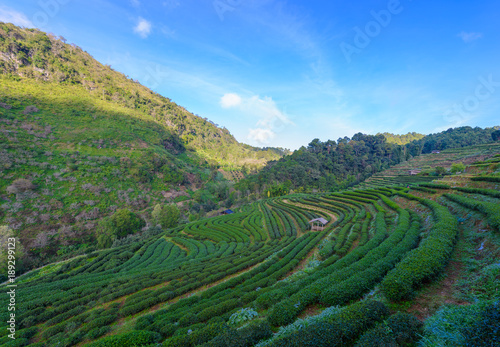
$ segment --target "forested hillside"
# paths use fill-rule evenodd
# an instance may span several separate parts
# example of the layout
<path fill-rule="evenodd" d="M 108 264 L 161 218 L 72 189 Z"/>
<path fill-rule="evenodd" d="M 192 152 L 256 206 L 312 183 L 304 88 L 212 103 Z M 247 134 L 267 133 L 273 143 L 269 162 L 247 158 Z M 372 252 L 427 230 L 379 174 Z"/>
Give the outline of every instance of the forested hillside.
<path fill-rule="evenodd" d="M 66 99 L 82 99 L 78 112 L 88 112 L 91 117 L 95 104 L 106 104 L 108 108 L 135 119 L 140 118 L 160 128 L 179 140 L 171 144 L 168 138 L 159 140 L 168 149 L 179 150 L 184 146 L 194 151 L 201 157 L 221 166 L 240 167 L 245 164 L 258 166 L 264 164 L 267 160 L 279 158 L 280 153 L 272 149 L 263 151 L 237 142 L 227 129 L 218 126 L 207 120 L 193 114 L 169 99 L 154 92 L 137 82 L 114 70 L 108 65 L 103 65 L 75 44 L 67 44 L 65 39 L 33 29 L 22 29 L 11 24 L 0 23 L 0 71 L 4 88 L 2 96 L 17 99 L 19 103 L 25 101 L 19 97 L 34 94 L 31 102 L 37 106 L 37 102 L 59 105 Z M 44 95 L 37 95 L 33 91 L 39 87 L 49 92 Z M 17 88 L 13 82 L 22 82 Z M 13 89 L 21 89 L 24 93 L 20 94 L 18 90 Z M 51 92 L 56 87 L 58 92 Z"/>
<path fill-rule="evenodd" d="M 392 143 L 400 145 L 404 145 L 414 141 L 419 140 L 425 137 L 425 135 L 414 132 L 409 133 L 402 135 L 393 134 L 389 133 L 385 132 L 387 133 L 382 133 L 382 134 L 386 139 L 388 143 Z"/>
<path fill-rule="evenodd" d="M 269 192 L 269 196 L 279 196 L 287 193 L 291 190 L 298 192 L 317 190 L 322 191 L 328 190 L 333 191 L 355 185 L 376 173 L 420 155 L 430 153 L 435 150 L 451 149 L 494 142 L 495 134 L 499 127 L 485 128 L 461 127 L 426 136 L 414 133 L 403 135 L 395 135 L 387 133 L 374 135 L 356 134 L 351 138 L 346 137 L 322 142 L 318 139 L 314 139 L 307 147 L 302 147 L 292 154 L 271 162 L 259 173 L 239 182 L 237 188 L 244 192 L 265 191 Z"/>
<path fill-rule="evenodd" d="M 208 212 L 232 205 L 230 186 L 223 178 L 222 169 L 255 171 L 271 159 L 279 159 L 286 151 L 276 148 L 256 148 L 237 142 L 229 131 L 191 113 L 169 100 L 97 61 L 77 46 L 66 44 L 64 39 L 33 29 L 22 29 L 11 24 L 0 23 L 0 225 L 11 227 L 26 249 L 17 269 L 22 272 L 49 262 L 111 245 L 114 240 L 132 234 L 138 235 L 144 226 L 146 231 L 156 226 L 152 214 L 154 207 L 173 204 L 181 210 L 177 222 L 198 219 Z M 120 211 L 126 211 L 120 215 L 141 219 L 138 227 L 125 233 L 113 227 L 111 233 L 107 221 Z"/>
<path fill-rule="evenodd" d="M 271 191 L 271 195 L 275 196 L 282 195 L 291 189 L 302 191 L 308 188 L 314 188 L 320 190 L 335 190 L 347 187 L 361 181 L 374 173 L 406 160 L 403 147 L 388 143 L 383 135 L 366 135 L 359 133 L 351 138 L 346 137 L 323 142 L 315 138 L 307 147 L 303 147 L 278 161 L 271 162 L 261 171 L 257 174 L 239 182 L 237 187 L 242 190 L 253 190 L 268 187 Z"/>
<path fill-rule="evenodd" d="M 483 129 L 479 127 L 473 128 L 469 126 L 463 126 L 465 127 L 451 128 L 442 132 L 428 135 L 418 140 L 408 143 L 406 146 L 412 156 L 417 156 L 421 154 L 431 153 L 433 151 L 477 145 L 489 143 L 494 141 L 492 134 L 500 127 L 497 126 Z"/>

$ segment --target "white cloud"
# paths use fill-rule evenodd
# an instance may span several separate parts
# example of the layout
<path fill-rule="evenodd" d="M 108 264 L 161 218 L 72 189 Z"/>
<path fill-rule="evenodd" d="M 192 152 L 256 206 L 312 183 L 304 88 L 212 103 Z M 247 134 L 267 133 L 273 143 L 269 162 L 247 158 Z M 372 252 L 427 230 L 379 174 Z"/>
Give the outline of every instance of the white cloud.
<path fill-rule="evenodd" d="M 468 33 L 463 31 L 457 35 L 465 42 L 468 43 L 476 40 L 482 38 L 483 34 L 482 33 L 478 33 L 472 32 Z"/>
<path fill-rule="evenodd" d="M 227 93 L 221 98 L 220 103 L 221 107 L 225 108 L 229 108 L 238 106 L 241 104 L 242 100 L 240 96 L 236 94 L 232 93 Z"/>
<path fill-rule="evenodd" d="M 145 19 L 141 17 L 139 17 L 139 19 L 138 23 L 134 28 L 134 32 L 143 38 L 147 38 L 147 36 L 151 33 L 151 29 L 152 27 L 151 22 L 150 22 Z"/>
<path fill-rule="evenodd" d="M 286 114 L 280 111 L 274 100 L 270 97 L 264 97 L 254 96 L 243 98 L 237 94 L 233 93 L 226 93 L 220 100 L 220 106 L 227 109 L 232 108 L 249 118 L 257 119 L 256 124 L 256 128 L 249 129 L 248 139 L 261 143 L 267 143 L 275 137 L 276 133 L 283 131 L 286 126 L 293 125 L 293 123 Z"/>
<path fill-rule="evenodd" d="M 0 20 L 1 22 L 10 23 L 14 24 L 18 26 L 33 28 L 35 27 L 31 21 L 22 13 L 14 10 L 8 7 L 2 6 L 0 8 Z"/>
<path fill-rule="evenodd" d="M 286 125 L 291 125 L 293 124 L 285 114 L 279 110 L 276 104 L 272 98 L 268 97 L 261 98 L 257 96 L 254 96 L 244 101 L 243 108 L 248 112 L 252 112 L 255 116 L 259 118 L 257 125 L 264 128 L 276 130 L 281 130 Z"/>
<path fill-rule="evenodd" d="M 254 129 L 250 129 L 249 132 L 248 139 L 251 140 L 255 141 L 262 144 L 266 144 L 275 137 L 275 133 L 270 129 L 262 128 L 258 128 Z"/>
<path fill-rule="evenodd" d="M 141 3 L 139 0 L 130 0 L 131 5 L 134 7 L 140 7 Z"/>

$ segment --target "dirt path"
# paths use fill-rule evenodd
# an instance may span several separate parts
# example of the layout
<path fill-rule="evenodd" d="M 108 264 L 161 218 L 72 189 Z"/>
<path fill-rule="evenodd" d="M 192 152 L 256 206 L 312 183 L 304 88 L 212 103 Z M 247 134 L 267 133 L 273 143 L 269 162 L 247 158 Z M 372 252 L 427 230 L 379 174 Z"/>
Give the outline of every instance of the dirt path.
<path fill-rule="evenodd" d="M 461 276 L 464 265 L 461 261 L 451 260 L 444 270 L 444 277 L 438 282 L 422 290 L 413 301 L 413 303 L 407 312 L 412 314 L 422 321 L 434 314 L 443 304 L 466 305 L 469 303 L 458 300 L 453 297 L 454 291 L 455 291 L 454 286 Z"/>

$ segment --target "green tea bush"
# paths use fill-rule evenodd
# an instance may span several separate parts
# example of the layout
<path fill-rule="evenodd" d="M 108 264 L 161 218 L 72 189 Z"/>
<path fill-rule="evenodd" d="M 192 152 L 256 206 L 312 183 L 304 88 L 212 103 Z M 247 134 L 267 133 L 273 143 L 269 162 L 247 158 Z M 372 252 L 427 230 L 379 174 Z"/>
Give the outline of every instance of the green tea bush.
<path fill-rule="evenodd" d="M 302 346 L 343 346 L 350 345 L 357 339 L 359 335 L 387 317 L 389 313 L 388 308 L 382 303 L 375 301 L 357 302 L 356 303 L 343 309 L 338 313 L 333 315 L 322 321 L 316 322 L 290 334 L 282 336 L 262 345 L 275 347 Z"/>
<path fill-rule="evenodd" d="M 368 331 L 360 337 L 355 346 L 358 347 L 368 347 L 375 346 L 379 347 L 388 346 L 410 346 L 419 341 L 423 332 L 423 323 L 418 320 L 415 316 L 407 313 L 399 312 L 389 317 L 385 322 L 378 325 L 374 328 Z"/>
<path fill-rule="evenodd" d="M 252 320 L 258 317 L 258 312 L 250 308 L 244 308 L 232 314 L 229 320 L 229 325 L 238 325 L 244 322 Z"/>
<path fill-rule="evenodd" d="M 271 337 L 272 333 L 270 326 L 264 322 L 252 322 L 239 329 L 230 328 L 207 343 L 201 345 L 204 347 L 250 347 L 255 345 L 258 341 Z"/>
<path fill-rule="evenodd" d="M 157 343 L 161 340 L 161 335 L 157 333 L 149 331 L 133 331 L 122 335 L 110 336 L 106 337 L 102 339 L 89 344 L 87 346 L 94 347 L 121 347 L 125 346 L 130 347 L 138 347 L 145 346 Z"/>
<path fill-rule="evenodd" d="M 500 182 L 500 176 L 478 176 L 470 178 L 472 179 L 470 180 L 474 181 L 479 181 L 492 182 L 496 182 L 494 183 Z"/>
<path fill-rule="evenodd" d="M 497 301 L 487 305 L 482 310 L 477 320 L 468 326 L 464 326 L 462 332 L 465 339 L 465 346 L 469 347 L 470 346 L 500 346 L 500 301 Z"/>
<path fill-rule="evenodd" d="M 492 203 L 464 197 L 459 195 L 451 194 L 443 194 L 448 199 L 468 208 L 473 209 L 485 214 L 488 220 L 488 223 L 499 231 L 500 231 L 500 204 L 496 203 Z"/>
<path fill-rule="evenodd" d="M 423 204 L 427 206 L 432 210 L 435 221 L 426 239 L 420 243 L 419 247 L 409 252 L 402 261 L 397 264 L 395 268 L 388 273 L 383 280 L 380 287 L 385 296 L 390 300 L 395 301 L 403 299 L 408 297 L 412 294 L 414 289 L 420 286 L 426 281 L 437 275 L 444 267 L 447 263 L 453 250 L 458 234 L 458 223 L 455 217 L 444 207 L 433 201 L 420 198 L 405 193 L 397 192 L 402 196 L 419 201 Z"/>

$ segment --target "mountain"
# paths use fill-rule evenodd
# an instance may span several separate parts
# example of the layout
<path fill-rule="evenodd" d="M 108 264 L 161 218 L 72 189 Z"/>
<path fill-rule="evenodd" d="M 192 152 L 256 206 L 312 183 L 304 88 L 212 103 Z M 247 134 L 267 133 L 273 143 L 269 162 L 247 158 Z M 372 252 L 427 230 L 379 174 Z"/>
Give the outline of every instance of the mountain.
<path fill-rule="evenodd" d="M 228 130 L 189 112 L 184 108 L 113 69 L 108 65 L 102 65 L 79 47 L 73 44 L 67 44 L 65 39 L 33 29 L 23 29 L 10 24 L 0 23 L 0 72 L 2 73 L 3 97 L 9 100 L 16 99 L 27 102 L 26 95 L 31 95 L 31 102 L 36 106 L 44 104 L 46 108 L 62 106 L 67 108 L 76 108 L 73 113 L 81 112 L 79 116 L 102 117 L 111 118 L 106 114 L 95 116 L 96 111 L 105 112 L 114 111 L 123 117 L 131 119 L 132 123 L 142 121 L 140 128 L 155 128 L 156 132 L 162 131 L 162 135 L 154 139 L 141 136 L 140 132 L 131 138 L 123 141 L 125 145 L 138 147 L 162 146 L 171 151 L 181 151 L 184 146 L 212 164 L 231 167 L 240 167 L 244 164 L 262 166 L 267 160 L 280 158 L 280 150 L 265 150 L 238 143 Z M 106 134 L 94 134 L 94 137 L 110 135 L 112 129 Z M 19 90 L 24 93 L 23 100 L 19 99 Z M 75 137 L 69 141 L 78 142 L 79 138 Z"/>
<path fill-rule="evenodd" d="M 96 240 L 104 229 L 98 225 L 124 208 L 150 224 L 153 206 L 178 203 L 181 213 L 181 220 L 194 219 L 228 204 L 230 185 L 223 178 L 224 170 L 256 171 L 268 161 L 278 159 L 288 151 L 278 148 L 257 148 L 237 142 L 228 130 L 189 112 L 184 108 L 95 60 L 78 46 L 65 43 L 65 39 L 33 29 L 23 29 L 10 24 L 0 23 L 0 225 L 6 225 L 13 229 L 27 250 L 21 271 L 58 259 L 89 251 L 97 245 Z"/>

